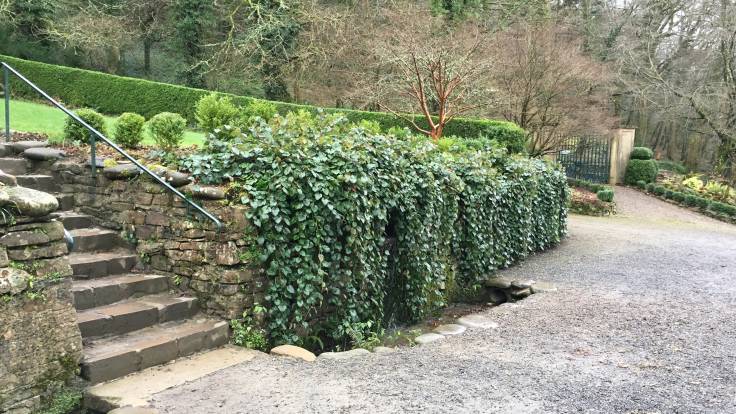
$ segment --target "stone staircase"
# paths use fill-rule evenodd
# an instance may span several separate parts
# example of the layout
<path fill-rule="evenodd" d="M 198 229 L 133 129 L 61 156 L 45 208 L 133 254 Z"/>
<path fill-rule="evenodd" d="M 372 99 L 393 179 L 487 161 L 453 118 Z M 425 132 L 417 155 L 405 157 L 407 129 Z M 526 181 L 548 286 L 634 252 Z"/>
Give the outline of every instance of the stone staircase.
<path fill-rule="evenodd" d="M 90 216 L 73 212 L 73 197 L 56 196 L 60 202 L 59 219 L 73 236 L 75 244 L 68 257 L 73 271 L 73 298 L 84 346 L 81 367 L 81 376 L 92 384 L 101 383 L 202 351 L 226 345 L 228 339 L 228 323 L 199 313 L 198 299 L 174 293 L 168 276 L 145 273 L 140 263 L 134 249 L 114 231 L 98 227 Z M 0 161 L 0 170 L 6 174 L 13 175 L 19 185 L 54 194 L 60 186 L 53 176 L 34 172 L 46 161 L 30 160 L 22 156 L 23 146 L 2 144 Z M 29 148 L 40 144 L 30 144 Z"/>

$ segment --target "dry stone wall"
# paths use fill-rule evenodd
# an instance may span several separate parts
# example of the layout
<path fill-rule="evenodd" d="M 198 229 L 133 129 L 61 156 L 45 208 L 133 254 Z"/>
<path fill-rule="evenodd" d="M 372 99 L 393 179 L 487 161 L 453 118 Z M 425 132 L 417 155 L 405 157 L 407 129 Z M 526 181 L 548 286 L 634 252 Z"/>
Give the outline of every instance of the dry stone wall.
<path fill-rule="evenodd" d="M 71 286 L 72 269 L 67 258 L 67 245 L 64 239 L 64 226 L 49 213 L 59 206 L 53 196 L 26 188 L 0 185 L 0 204 L 2 211 L 0 226 L 0 413 L 28 414 L 39 408 L 42 396 L 48 394 L 74 376 L 81 356 L 82 342 L 72 301 Z"/>
<path fill-rule="evenodd" d="M 160 185 L 143 176 L 138 176 L 136 169 L 119 166 L 99 171 L 96 179 L 91 177 L 89 168 L 70 161 L 59 161 L 51 166 L 51 172 L 60 183 L 60 193 L 73 198 L 75 210 L 93 216 L 99 225 L 120 231 L 123 237 L 135 246 L 142 266 L 154 272 L 170 275 L 176 285 L 195 294 L 200 299 L 200 306 L 207 312 L 227 319 L 238 317 L 256 302 L 263 302 L 266 279 L 254 264 L 253 241 L 251 230 L 245 216 L 245 207 L 226 205 L 223 190 L 191 186 L 182 187 L 189 181 L 175 173 L 160 172 L 185 193 L 193 194 L 196 201 L 220 219 L 225 226 L 219 232 L 211 221 L 198 219 L 190 215 L 183 201 L 169 193 Z"/>

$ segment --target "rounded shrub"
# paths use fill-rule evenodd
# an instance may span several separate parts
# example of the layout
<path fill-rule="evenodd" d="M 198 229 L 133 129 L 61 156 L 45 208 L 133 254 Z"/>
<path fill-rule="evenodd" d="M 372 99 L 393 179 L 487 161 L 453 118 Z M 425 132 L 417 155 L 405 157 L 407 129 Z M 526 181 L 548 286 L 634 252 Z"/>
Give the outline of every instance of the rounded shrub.
<path fill-rule="evenodd" d="M 670 199 L 670 200 L 673 199 L 674 195 L 675 192 L 672 190 L 666 189 L 664 193 L 665 198 Z"/>
<path fill-rule="evenodd" d="M 645 181 L 641 180 L 640 180 L 636 182 L 636 186 L 641 189 L 643 190 L 646 189 L 647 183 Z"/>
<path fill-rule="evenodd" d="M 631 153 L 630 158 L 632 160 L 651 160 L 653 157 L 653 152 L 650 148 L 644 147 L 634 147 Z"/>
<path fill-rule="evenodd" d="M 480 137 L 496 141 L 500 145 L 506 148 L 509 154 L 522 153 L 526 151 L 527 141 L 527 135 L 525 130 L 513 123 L 498 121 L 487 126 L 480 132 Z"/>
<path fill-rule="evenodd" d="M 143 139 L 143 130 L 145 122 L 145 118 L 139 114 L 127 112 L 120 115 L 115 122 L 113 137 L 114 141 L 126 148 L 135 148 L 139 146 Z"/>
<path fill-rule="evenodd" d="M 655 185 L 653 191 L 656 195 L 663 196 L 667 190 L 664 186 L 659 185 Z"/>
<path fill-rule="evenodd" d="M 714 212 L 728 216 L 732 216 L 736 217 L 736 206 L 729 204 L 721 202 L 711 202 L 709 209 Z"/>
<path fill-rule="evenodd" d="M 64 134 L 64 140 L 68 142 L 87 143 L 89 142 L 90 133 L 89 130 L 72 118 L 68 117 L 65 122 L 63 134 Z M 75 111 L 75 114 L 103 135 L 107 135 L 104 118 L 100 113 L 88 108 L 83 108 Z"/>
<path fill-rule="evenodd" d="M 186 121 L 181 115 L 167 112 L 163 112 L 151 118 L 148 122 L 148 127 L 157 146 L 166 151 L 170 151 L 178 147 L 183 139 L 184 131 L 186 127 Z"/>
<path fill-rule="evenodd" d="M 706 210 L 710 207 L 711 201 L 706 198 L 702 197 L 697 197 L 696 201 L 697 205 L 700 209 Z"/>
<path fill-rule="evenodd" d="M 685 201 L 686 196 L 687 195 L 681 192 L 674 192 L 672 199 L 677 202 L 681 203 Z"/>
<path fill-rule="evenodd" d="M 686 194 L 688 195 L 685 195 L 684 203 L 688 206 L 693 207 L 697 206 L 698 202 L 698 197 L 694 195 L 690 194 Z"/>
<path fill-rule="evenodd" d="M 232 101 L 230 97 L 220 95 L 215 93 L 212 93 L 201 98 L 197 103 L 195 107 L 195 115 L 198 126 L 206 132 L 212 132 L 217 128 L 221 128 L 227 125 L 233 126 L 238 120 L 238 109 Z"/>
<path fill-rule="evenodd" d="M 655 183 L 645 183 L 645 188 L 647 192 L 653 192 L 656 185 Z"/>
<path fill-rule="evenodd" d="M 612 202 L 614 198 L 614 191 L 611 189 L 602 189 L 596 193 L 598 199 L 605 202 Z"/>
<path fill-rule="evenodd" d="M 278 113 L 278 109 L 276 105 L 268 101 L 254 100 L 241 109 L 240 114 L 240 120 L 241 124 L 247 127 L 252 125 L 258 118 L 268 121 Z M 376 123 L 380 129 L 380 124 Z"/>
<path fill-rule="evenodd" d="M 658 170 L 656 162 L 653 160 L 649 160 L 631 159 L 627 167 L 625 174 L 625 183 L 628 185 L 634 185 L 639 181 L 643 181 L 646 183 L 650 183 L 656 180 Z"/>

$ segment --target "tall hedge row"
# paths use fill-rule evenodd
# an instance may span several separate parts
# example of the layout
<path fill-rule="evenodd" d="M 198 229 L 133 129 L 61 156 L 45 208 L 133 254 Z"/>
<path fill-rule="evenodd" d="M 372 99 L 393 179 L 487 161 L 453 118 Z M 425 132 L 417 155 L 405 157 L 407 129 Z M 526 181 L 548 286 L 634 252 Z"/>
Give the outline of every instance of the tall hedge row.
<path fill-rule="evenodd" d="M 191 124 L 195 122 L 194 108 L 199 99 L 211 92 L 209 91 L 133 78 L 123 77 L 97 72 L 31 61 L 0 55 L 0 59 L 9 64 L 50 94 L 73 106 L 90 107 L 104 113 L 117 114 L 128 112 L 138 113 L 149 119 L 160 112 L 172 112 L 182 114 Z M 456 118 L 449 123 L 444 131 L 445 135 L 473 138 L 481 135 L 504 142 L 524 142 L 525 136 L 524 130 L 513 123 L 502 121 L 462 118 Z M 408 122 L 389 113 L 361 111 L 333 108 L 325 108 L 280 102 L 273 102 L 281 114 L 299 110 L 305 110 L 315 113 L 321 110 L 327 113 L 341 112 L 353 123 L 362 120 L 377 121 L 384 130 L 394 127 L 412 127 Z M 13 77 L 11 88 L 14 95 L 37 99 L 36 93 Z M 246 105 L 256 98 L 226 94 L 222 96 L 230 96 L 235 104 Z M 420 115 L 414 118 L 419 126 L 426 127 L 426 122 Z M 518 144 L 511 149 L 521 151 Z"/>
<path fill-rule="evenodd" d="M 257 235 L 253 249 L 270 281 L 266 296 L 267 328 L 273 344 L 293 343 L 316 348 L 318 344 L 352 346 L 393 321 L 415 321 L 447 303 L 453 293 L 480 285 L 497 269 L 511 265 L 535 251 L 555 245 L 565 235 L 568 192 L 565 176 L 558 165 L 539 160 L 507 155 L 502 150 L 478 150 L 444 151 L 425 138 L 398 139 L 369 131 L 335 115 L 306 120 L 302 114 L 293 114 L 258 123 L 245 135 L 221 141 L 212 136 L 205 151 L 184 159 L 182 164 L 203 182 L 229 182 L 232 200 L 248 205 L 248 218 Z M 394 240 L 394 250 L 387 248 L 388 238 Z"/>

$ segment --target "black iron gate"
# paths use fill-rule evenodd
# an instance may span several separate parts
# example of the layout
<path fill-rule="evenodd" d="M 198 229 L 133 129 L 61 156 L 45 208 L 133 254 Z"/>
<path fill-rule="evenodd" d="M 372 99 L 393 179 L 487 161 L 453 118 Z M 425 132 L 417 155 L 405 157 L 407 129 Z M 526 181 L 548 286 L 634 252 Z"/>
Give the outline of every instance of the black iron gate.
<path fill-rule="evenodd" d="M 596 136 L 581 136 L 568 138 L 563 141 L 558 154 L 558 160 L 565 169 L 568 178 L 580 179 L 598 183 L 606 183 L 609 181 L 610 165 L 610 140 L 608 137 Z"/>

